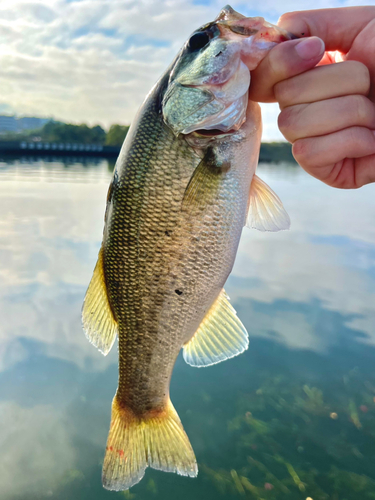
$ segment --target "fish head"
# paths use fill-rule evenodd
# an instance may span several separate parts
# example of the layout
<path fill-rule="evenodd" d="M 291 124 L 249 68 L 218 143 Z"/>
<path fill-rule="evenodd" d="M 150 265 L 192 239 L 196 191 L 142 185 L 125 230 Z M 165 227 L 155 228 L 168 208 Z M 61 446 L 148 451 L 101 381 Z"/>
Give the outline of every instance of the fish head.
<path fill-rule="evenodd" d="M 248 18 L 236 12 L 229 6 L 225 6 L 214 21 L 201 27 L 193 33 L 183 46 L 172 67 L 162 103 L 163 119 L 177 137 L 180 134 L 190 134 L 198 130 L 209 133 L 227 133 L 238 130 L 245 121 L 250 81 L 250 72 L 255 69 L 271 48 L 280 42 L 292 39 L 293 35 L 278 27 L 270 24 L 260 17 Z"/>

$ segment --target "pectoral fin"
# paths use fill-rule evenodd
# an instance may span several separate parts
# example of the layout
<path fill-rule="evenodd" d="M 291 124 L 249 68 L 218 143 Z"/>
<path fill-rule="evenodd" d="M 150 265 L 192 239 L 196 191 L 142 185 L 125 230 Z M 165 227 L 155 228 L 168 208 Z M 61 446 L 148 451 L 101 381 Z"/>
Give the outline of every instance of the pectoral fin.
<path fill-rule="evenodd" d="M 236 312 L 229 302 L 229 298 L 223 289 L 214 303 L 209 310 L 193 337 L 183 348 L 183 356 L 185 360 L 189 365 L 197 367 L 209 366 L 231 358 L 240 354 L 247 349 L 249 343 L 247 331 L 237 316 Z"/>
<path fill-rule="evenodd" d="M 110 350 L 115 340 L 117 332 L 117 323 L 114 318 L 108 299 L 106 286 L 103 267 L 103 254 L 101 249 L 99 253 L 98 260 L 84 300 L 82 311 L 82 322 L 85 333 L 90 342 L 100 350 L 105 356 Z"/>
<path fill-rule="evenodd" d="M 248 213 L 245 227 L 257 229 L 261 231 L 272 231 L 274 232 L 291 228 L 290 227 L 290 218 L 285 210 L 281 201 L 278 197 L 265 182 L 261 180 L 258 176 L 254 175 L 251 185 L 249 199 Z"/>
<path fill-rule="evenodd" d="M 223 181 L 223 176 L 230 168 L 230 163 L 227 159 L 222 157 L 218 148 L 208 147 L 205 155 L 196 168 L 187 186 L 182 203 L 182 210 L 192 212 L 208 207 L 212 199 L 216 199 L 218 191 Z"/>

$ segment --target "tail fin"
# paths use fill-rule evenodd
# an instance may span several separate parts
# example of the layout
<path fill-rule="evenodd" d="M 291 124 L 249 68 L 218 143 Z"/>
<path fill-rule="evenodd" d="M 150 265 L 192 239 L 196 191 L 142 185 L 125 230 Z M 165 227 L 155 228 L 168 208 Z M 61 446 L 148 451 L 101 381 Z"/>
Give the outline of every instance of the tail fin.
<path fill-rule="evenodd" d="M 145 469 L 149 466 L 156 469 L 168 472 L 176 472 L 181 475 L 196 477 L 198 471 L 195 456 L 188 438 L 184 430 L 177 413 L 169 399 L 166 409 L 162 412 L 152 413 L 142 420 L 134 414 L 131 409 L 121 405 L 115 395 L 112 405 L 112 416 L 102 474 L 103 485 L 106 489 L 118 491 L 126 490 L 140 481 L 144 475 Z"/>

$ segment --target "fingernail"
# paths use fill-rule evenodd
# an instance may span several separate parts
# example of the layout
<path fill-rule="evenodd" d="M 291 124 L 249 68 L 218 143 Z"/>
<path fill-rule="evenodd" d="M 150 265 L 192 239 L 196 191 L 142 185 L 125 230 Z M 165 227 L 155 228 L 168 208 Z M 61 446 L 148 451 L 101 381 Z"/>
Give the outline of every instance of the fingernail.
<path fill-rule="evenodd" d="M 316 37 L 312 37 L 301 40 L 295 47 L 297 53 L 302 59 L 309 60 L 317 57 L 323 54 L 325 47 L 324 42 L 320 38 Z"/>

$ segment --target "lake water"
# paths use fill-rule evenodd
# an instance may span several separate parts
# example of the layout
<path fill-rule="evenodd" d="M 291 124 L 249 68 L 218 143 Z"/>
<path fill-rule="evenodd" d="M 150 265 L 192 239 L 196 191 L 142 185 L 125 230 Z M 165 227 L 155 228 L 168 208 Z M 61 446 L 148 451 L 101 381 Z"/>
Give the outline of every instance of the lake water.
<path fill-rule="evenodd" d="M 295 165 L 260 165 L 258 173 L 281 197 L 293 223 L 290 231 L 271 234 L 244 229 L 236 263 L 225 288 L 251 337 L 247 353 L 213 367 L 195 370 L 178 357 L 171 384 L 171 397 L 195 451 L 200 470 L 197 480 L 148 469 L 141 483 L 125 493 L 111 493 L 101 487 L 101 468 L 110 418 L 111 401 L 117 386 L 117 349 L 104 358 L 85 338 L 80 323 L 80 308 L 100 246 L 107 188 L 113 167 L 103 160 L 83 164 L 72 160 L 67 163 L 26 159 L 0 163 L 0 496 L 1 500 L 54 498 L 59 500 L 127 498 L 138 500 L 245 498 L 264 500 L 358 500 L 375 498 L 375 222 L 374 185 L 355 191 L 336 191 L 311 178 Z"/>

